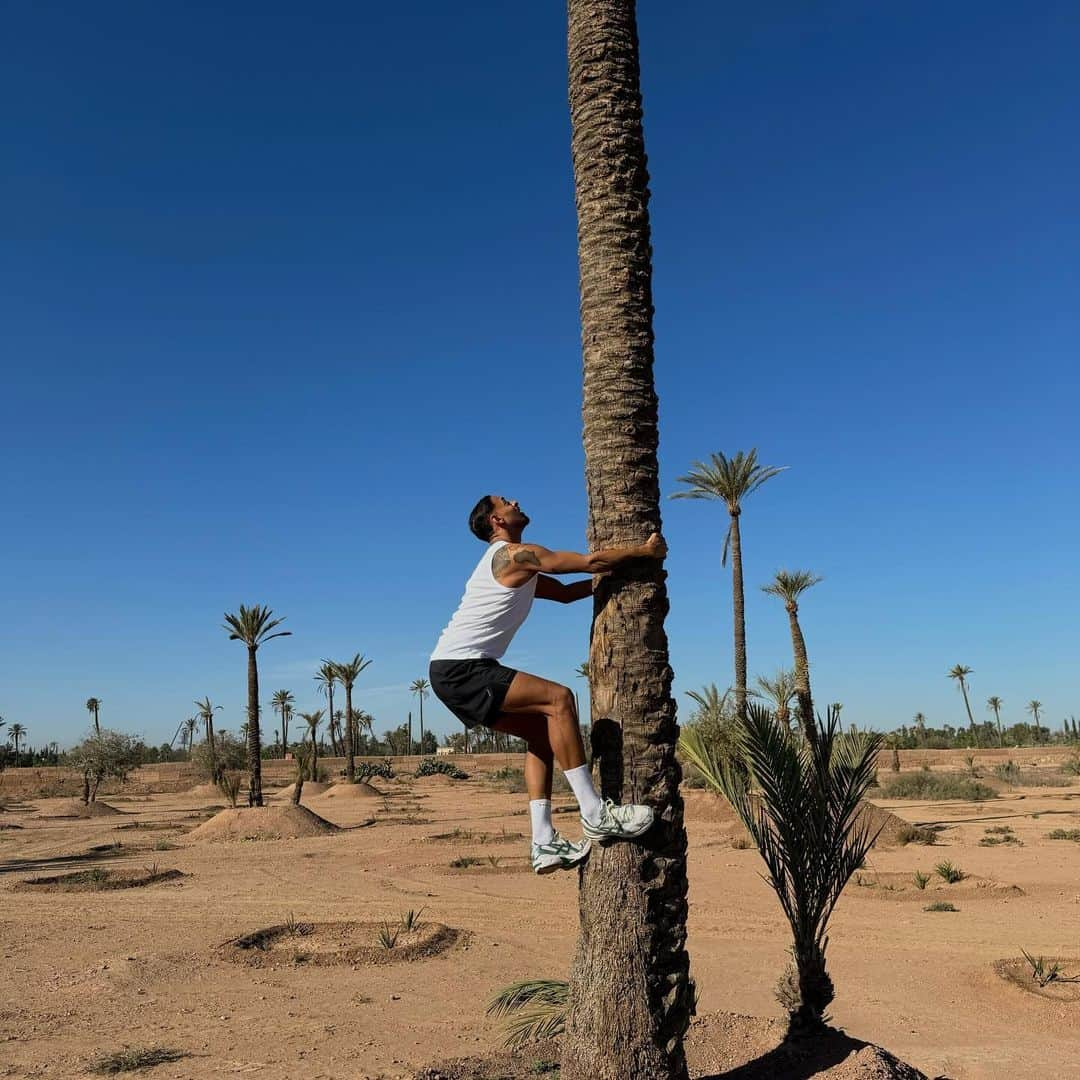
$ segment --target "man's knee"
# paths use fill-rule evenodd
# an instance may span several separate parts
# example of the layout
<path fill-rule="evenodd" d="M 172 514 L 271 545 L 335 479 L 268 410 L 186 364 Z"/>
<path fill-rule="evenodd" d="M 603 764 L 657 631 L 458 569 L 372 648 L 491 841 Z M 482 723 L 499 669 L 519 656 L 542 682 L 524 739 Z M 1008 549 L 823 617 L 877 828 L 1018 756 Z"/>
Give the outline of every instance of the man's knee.
<path fill-rule="evenodd" d="M 564 686 L 559 686 L 554 694 L 553 707 L 555 715 L 560 719 L 570 718 L 576 723 L 576 706 L 572 691 Z"/>

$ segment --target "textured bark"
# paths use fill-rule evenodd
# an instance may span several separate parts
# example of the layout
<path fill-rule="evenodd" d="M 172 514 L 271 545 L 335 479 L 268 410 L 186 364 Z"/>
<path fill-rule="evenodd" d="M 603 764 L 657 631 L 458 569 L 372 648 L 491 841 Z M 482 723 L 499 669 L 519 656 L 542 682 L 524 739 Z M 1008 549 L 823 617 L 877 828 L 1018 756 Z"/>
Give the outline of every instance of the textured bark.
<path fill-rule="evenodd" d="M 734 620 L 734 649 L 736 704 L 738 716 L 745 719 L 747 695 L 747 665 L 745 624 L 743 571 L 741 555 L 741 539 L 739 521 L 740 511 L 736 509 L 731 514 L 730 537 L 730 552 L 732 561 Z"/>
<path fill-rule="evenodd" d="M 788 611 L 793 650 L 794 674 L 800 726 L 808 743 L 812 745 L 816 742 L 817 729 L 811 694 L 806 646 L 798 619 L 798 604 L 788 603 L 786 607 Z"/>
<path fill-rule="evenodd" d="M 311 757 L 309 777 L 313 784 L 318 782 L 318 772 L 317 768 L 318 762 L 318 756 L 317 735 L 315 726 L 311 727 Z"/>
<path fill-rule="evenodd" d="M 345 736 L 347 757 L 346 771 L 347 779 L 352 783 L 355 779 L 355 756 L 356 752 L 355 725 L 353 721 L 352 694 L 352 684 L 346 684 L 346 697 L 345 726 L 347 730 L 344 734 Z"/>
<path fill-rule="evenodd" d="M 969 720 L 969 727 L 973 742 L 973 746 L 978 747 L 979 743 L 968 695 L 965 681 L 962 677 L 959 681 L 966 710 Z M 1036 715 L 1036 741 L 1038 741 L 1038 719 Z"/>
<path fill-rule="evenodd" d="M 419 695 L 419 718 L 420 740 L 420 754 L 424 754 L 424 732 L 423 709 L 423 691 Z"/>
<path fill-rule="evenodd" d="M 562 1080 L 678 1080 L 687 1076 L 682 1041 L 694 1007 L 686 946 L 686 840 L 675 750 L 678 735 L 664 622 L 668 605 L 662 564 L 644 559 L 601 580 L 595 594 L 590 663 L 593 753 L 599 759 L 602 793 L 617 800 L 645 801 L 657 810 L 658 823 L 642 844 L 596 845 L 580 879 L 581 936 L 572 972 L 570 1010 L 563 1042 Z M 583 413 L 589 549 L 639 544 L 660 527 L 657 451 L 657 401 L 653 383 L 651 264 L 646 163 L 641 123 L 637 33 L 634 0 L 569 0 L 569 80 L 578 229 L 584 380 Z"/>
<path fill-rule="evenodd" d="M 263 806 L 263 800 L 261 782 L 261 745 L 259 725 L 259 691 L 257 661 L 257 647 L 248 646 L 248 752 L 250 777 L 249 788 L 249 806 Z"/>

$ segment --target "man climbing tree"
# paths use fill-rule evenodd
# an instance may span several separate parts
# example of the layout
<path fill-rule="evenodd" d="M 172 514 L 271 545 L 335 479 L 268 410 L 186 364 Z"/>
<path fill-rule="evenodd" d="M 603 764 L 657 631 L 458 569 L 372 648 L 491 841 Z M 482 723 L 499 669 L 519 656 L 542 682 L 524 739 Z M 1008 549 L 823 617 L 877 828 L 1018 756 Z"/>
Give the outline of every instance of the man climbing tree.
<path fill-rule="evenodd" d="M 686 949 L 686 841 L 675 751 L 678 737 L 664 620 L 668 607 L 664 571 L 657 561 L 623 566 L 599 582 L 594 595 L 594 622 L 589 660 L 594 750 L 598 755 L 603 796 L 653 806 L 658 823 L 642 842 L 595 848 L 581 875 L 581 936 L 572 974 L 570 1012 L 563 1043 L 562 1080 L 682 1080 L 688 1076 L 682 1042 L 694 1005 Z M 654 388 L 650 232 L 634 0 L 569 0 L 568 50 L 573 162 L 577 208 L 584 379 L 583 411 L 590 550 L 621 546 L 660 529 L 657 406 Z"/>

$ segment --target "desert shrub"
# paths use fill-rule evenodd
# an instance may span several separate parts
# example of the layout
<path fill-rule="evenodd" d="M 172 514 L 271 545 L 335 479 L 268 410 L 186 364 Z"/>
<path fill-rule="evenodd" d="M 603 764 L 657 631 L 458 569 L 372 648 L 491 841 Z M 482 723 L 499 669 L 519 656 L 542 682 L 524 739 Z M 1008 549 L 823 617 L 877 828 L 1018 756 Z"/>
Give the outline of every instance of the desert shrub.
<path fill-rule="evenodd" d="M 148 1068 L 164 1063 L 174 1062 L 189 1056 L 186 1052 L 166 1047 L 153 1047 L 149 1048 L 129 1048 L 110 1054 L 100 1056 L 90 1063 L 90 1071 L 102 1075 L 109 1075 Z"/>
<path fill-rule="evenodd" d="M 699 769 L 690 762 L 686 762 L 683 766 L 683 774 L 682 785 L 689 789 L 706 789 L 708 784 L 704 776 Z"/>
<path fill-rule="evenodd" d="M 909 843 L 915 843 L 930 846 L 937 844 L 937 834 L 934 830 L 908 824 L 898 828 L 895 834 L 896 842 L 901 845 L 905 845 Z"/>
<path fill-rule="evenodd" d="M 1033 787 L 1050 787 L 1065 786 L 1071 783 L 1071 779 L 1064 769 L 1056 773 L 1040 771 L 1035 767 L 1023 771 L 1017 764 L 1010 760 L 1006 764 L 996 766 L 994 771 L 997 778 L 1008 783 L 1012 786 Z"/>
<path fill-rule="evenodd" d="M 1080 752 L 1074 751 L 1066 761 L 1061 765 L 1061 772 L 1066 775 L 1073 776 L 1080 776 Z"/>
<path fill-rule="evenodd" d="M 157 840 L 153 846 L 153 850 L 158 851 L 167 851 L 176 849 L 177 845 L 164 838 L 161 838 Z"/>
<path fill-rule="evenodd" d="M 417 778 L 435 775 L 446 775 L 456 780 L 463 780 L 468 779 L 468 774 L 450 762 L 435 758 L 427 757 L 421 761 L 415 773 Z"/>
<path fill-rule="evenodd" d="M 402 928 L 392 928 L 385 921 L 380 929 L 378 937 L 379 943 L 384 949 L 389 951 L 395 947 Z"/>
<path fill-rule="evenodd" d="M 1013 844 L 1012 845 L 1022 846 L 1022 842 L 1018 839 L 1010 826 L 993 826 L 984 830 L 985 834 L 979 841 L 979 846 L 988 847 Z"/>
<path fill-rule="evenodd" d="M 376 763 L 368 762 L 358 762 L 355 767 L 355 774 L 357 782 L 365 782 L 374 777 L 393 780 L 395 775 L 390 760 Z"/>
<path fill-rule="evenodd" d="M 191 750 L 191 762 L 201 778 L 215 783 L 215 763 L 218 776 L 225 770 L 244 770 L 248 762 L 247 746 L 227 730 L 215 732 L 214 743 L 216 747 L 212 756 L 208 743 L 204 740 L 196 744 Z"/>
<path fill-rule="evenodd" d="M 1080 976 L 1068 976 L 1064 971 L 1060 962 L 1056 961 L 1048 961 L 1042 956 L 1035 958 L 1021 947 L 1022 953 L 1030 968 L 1033 980 L 1041 987 L 1045 987 L 1054 982 L 1080 982 Z"/>
<path fill-rule="evenodd" d="M 237 808 L 239 794 L 244 778 L 244 773 L 238 770 L 231 769 L 222 773 L 218 778 L 217 785 L 226 799 L 231 808 Z"/>
<path fill-rule="evenodd" d="M 460 856 L 451 861 L 449 865 L 453 868 L 460 869 L 465 869 L 482 863 L 479 858 L 468 856 Z"/>
<path fill-rule="evenodd" d="M 141 762 L 141 750 L 139 742 L 132 736 L 103 728 L 98 734 L 91 735 L 70 752 L 67 763 L 83 774 L 84 801 L 94 802 L 100 784 L 107 779 L 125 780 L 129 772 Z"/>
<path fill-rule="evenodd" d="M 993 770 L 995 775 L 998 779 L 1011 784 L 1015 784 L 1019 781 L 1020 773 L 1020 767 L 1011 759 L 1005 763 L 995 765 Z"/>
<path fill-rule="evenodd" d="M 949 861 L 944 861 L 934 866 L 935 873 L 943 879 L 947 884 L 954 884 L 964 879 L 966 875 L 964 871 Z"/>
<path fill-rule="evenodd" d="M 521 793 L 527 790 L 525 781 L 524 770 L 513 766 L 505 766 L 490 774 L 489 779 L 511 793 Z"/>
<path fill-rule="evenodd" d="M 422 907 L 419 909 L 410 909 L 406 912 L 402 913 L 400 917 L 400 925 L 403 932 L 410 933 L 415 931 L 421 926 L 420 917 L 425 909 Z"/>
<path fill-rule="evenodd" d="M 1058 828 L 1051 831 L 1046 834 L 1047 839 L 1056 840 L 1067 840 L 1080 842 L 1080 829 L 1062 829 Z"/>
<path fill-rule="evenodd" d="M 731 848 L 738 850 L 747 850 L 752 846 L 750 838 L 744 835 L 740 835 L 733 838 L 731 842 Z"/>
<path fill-rule="evenodd" d="M 939 901 L 926 906 L 923 910 L 927 912 L 958 912 L 959 910 L 951 902 Z"/>
<path fill-rule="evenodd" d="M 899 799 L 984 801 L 995 797 L 995 793 L 989 786 L 967 777 L 923 771 L 895 775 L 882 786 L 882 797 Z"/>
<path fill-rule="evenodd" d="M 925 890 L 930 880 L 930 875 L 917 870 L 913 875 L 913 882 L 916 888 L 920 890 Z"/>

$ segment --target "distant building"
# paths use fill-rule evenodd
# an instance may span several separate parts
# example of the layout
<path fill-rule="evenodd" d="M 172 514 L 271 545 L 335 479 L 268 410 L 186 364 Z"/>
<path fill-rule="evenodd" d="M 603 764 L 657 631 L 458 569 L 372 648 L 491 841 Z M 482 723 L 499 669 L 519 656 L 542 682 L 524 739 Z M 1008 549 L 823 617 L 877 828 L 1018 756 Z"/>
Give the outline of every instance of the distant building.
<path fill-rule="evenodd" d="M 452 754 L 456 752 L 455 748 L 448 746 L 441 746 L 436 748 L 436 756 L 444 756 Z"/>

